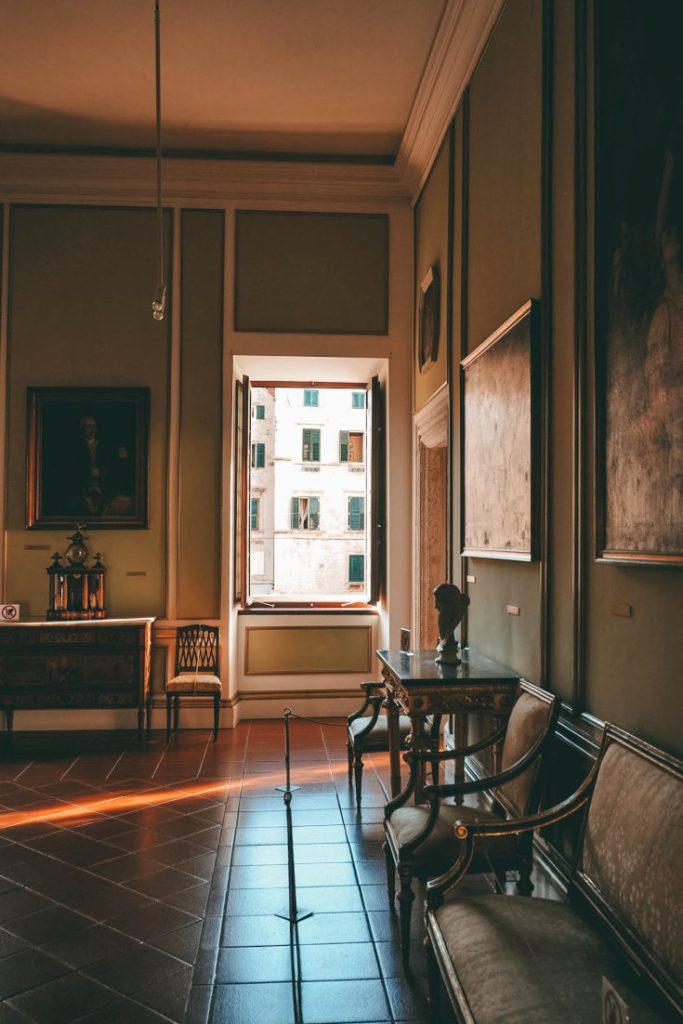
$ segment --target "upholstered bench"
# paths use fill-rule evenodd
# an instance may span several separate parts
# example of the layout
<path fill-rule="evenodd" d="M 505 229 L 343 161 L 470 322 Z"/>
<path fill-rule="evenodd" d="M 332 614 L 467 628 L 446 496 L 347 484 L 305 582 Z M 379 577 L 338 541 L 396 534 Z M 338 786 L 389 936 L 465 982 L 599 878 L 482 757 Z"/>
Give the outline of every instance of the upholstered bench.
<path fill-rule="evenodd" d="M 541 813 L 495 825 L 460 823 L 454 827 L 463 847 L 458 861 L 448 873 L 428 883 L 426 916 L 431 998 L 436 1007 L 442 978 L 458 1018 L 470 1024 L 602 1024 L 605 977 L 628 1009 L 630 1024 L 662 1024 L 683 1019 L 683 922 L 681 872 L 683 865 L 683 763 L 608 725 L 595 767 L 579 790 L 562 804 Z M 445 898 L 463 877 L 479 843 L 492 835 L 518 834 L 554 823 L 588 805 L 567 904 L 554 900 L 502 895 Z"/>

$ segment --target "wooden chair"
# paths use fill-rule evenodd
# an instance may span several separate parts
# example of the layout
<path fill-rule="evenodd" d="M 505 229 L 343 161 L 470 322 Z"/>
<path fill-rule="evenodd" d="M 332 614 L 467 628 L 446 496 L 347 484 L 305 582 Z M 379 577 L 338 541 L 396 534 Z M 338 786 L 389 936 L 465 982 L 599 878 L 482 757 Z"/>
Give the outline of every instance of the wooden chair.
<path fill-rule="evenodd" d="M 363 767 L 363 754 L 371 752 L 385 752 L 389 750 L 388 735 L 388 721 L 386 715 L 380 714 L 385 698 L 384 685 L 381 681 L 360 683 L 361 687 L 365 694 L 365 699 L 362 705 L 347 718 L 347 749 L 349 786 L 355 781 L 356 806 L 359 811 L 361 807 Z M 438 746 L 441 716 L 432 716 L 426 723 L 433 745 Z M 411 721 L 407 715 L 400 715 L 399 720 L 399 731 L 402 748 L 411 732 Z"/>
<path fill-rule="evenodd" d="M 173 719 L 173 731 L 177 731 L 179 715 L 179 696 L 213 696 L 213 738 L 217 739 L 222 687 L 218 672 L 219 627 L 202 624 L 193 624 L 177 628 L 176 658 L 175 675 L 166 685 L 167 740 L 170 736 L 172 717 Z"/>
<path fill-rule="evenodd" d="M 494 822 L 526 815 L 536 808 L 540 795 L 539 770 L 559 712 L 559 700 L 522 679 L 518 685 L 516 701 L 506 725 L 485 740 L 467 747 L 442 752 L 406 753 L 403 757 L 410 765 L 410 776 L 405 790 L 385 806 L 385 845 L 389 902 L 392 907 L 396 894 L 396 872 L 399 877 L 400 930 L 404 965 L 409 962 L 411 913 L 413 899 L 412 878 L 426 880 L 442 874 L 459 858 L 459 842 L 454 833 L 455 821 Z M 425 763 L 439 764 L 491 748 L 503 739 L 501 772 L 486 778 L 469 782 L 426 786 L 424 793 L 427 803 L 416 805 L 408 802 L 414 791 L 421 766 Z M 473 873 L 493 872 L 501 889 L 506 870 L 518 870 L 517 890 L 522 895 L 531 895 L 532 848 L 530 835 L 499 842 L 492 840 L 481 848 L 468 869 Z M 493 800 L 491 809 L 447 803 L 446 798 L 461 798 L 465 793 L 488 792 Z"/>

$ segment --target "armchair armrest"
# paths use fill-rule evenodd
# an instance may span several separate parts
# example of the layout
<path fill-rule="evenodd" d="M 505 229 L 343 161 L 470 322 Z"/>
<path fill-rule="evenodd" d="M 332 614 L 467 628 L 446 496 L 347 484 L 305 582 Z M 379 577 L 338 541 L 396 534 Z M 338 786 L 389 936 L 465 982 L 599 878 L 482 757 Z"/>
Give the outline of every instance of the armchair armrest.
<path fill-rule="evenodd" d="M 349 725 L 358 718 L 363 716 L 371 703 L 371 698 L 377 691 L 381 691 L 384 700 L 384 684 L 380 681 L 373 681 L 371 682 L 364 682 L 360 684 L 361 689 L 365 692 L 365 698 L 363 704 L 355 711 L 351 715 L 347 716 L 347 725 Z"/>
<path fill-rule="evenodd" d="M 548 733 L 539 737 L 529 750 L 520 758 L 506 769 L 483 779 L 460 783 L 433 785 L 425 787 L 424 794 L 426 798 L 430 800 L 463 794 L 488 790 L 505 784 L 522 774 L 533 762 L 537 757 L 547 741 Z"/>
<path fill-rule="evenodd" d="M 438 819 L 440 802 L 442 797 L 489 790 L 512 780 L 524 772 L 535 760 L 547 741 L 547 733 L 538 738 L 530 749 L 507 769 L 485 779 L 453 784 L 430 785 L 424 788 L 424 797 L 430 802 L 430 809 L 423 828 L 411 841 L 405 844 L 403 851 L 405 856 L 410 856 L 428 837 Z M 394 801 L 385 808 L 385 816 L 389 816 L 396 808 L 406 801 L 415 786 L 415 778 L 417 774 L 417 762 L 413 761 L 410 765 L 411 773 L 408 786 Z M 463 870 L 467 869 L 468 861 Z"/>
<path fill-rule="evenodd" d="M 429 762 L 438 762 L 447 761 L 467 756 L 481 751 L 503 739 L 507 728 L 507 722 L 504 725 L 484 739 L 468 746 L 432 753 L 427 751 L 415 752 L 409 751 L 404 754 L 404 760 L 408 763 L 414 760 L 420 763 Z"/>
<path fill-rule="evenodd" d="M 589 801 L 598 773 L 600 757 L 577 790 L 563 801 L 547 809 L 522 818 L 491 822 L 467 823 L 459 821 L 454 824 L 454 834 L 461 842 L 461 849 L 457 860 L 447 872 L 440 876 L 427 881 L 427 909 L 432 910 L 440 906 L 446 894 L 457 886 L 467 871 L 472 859 L 476 842 L 479 837 L 489 837 L 518 835 L 536 830 L 558 822 L 578 811 Z"/>

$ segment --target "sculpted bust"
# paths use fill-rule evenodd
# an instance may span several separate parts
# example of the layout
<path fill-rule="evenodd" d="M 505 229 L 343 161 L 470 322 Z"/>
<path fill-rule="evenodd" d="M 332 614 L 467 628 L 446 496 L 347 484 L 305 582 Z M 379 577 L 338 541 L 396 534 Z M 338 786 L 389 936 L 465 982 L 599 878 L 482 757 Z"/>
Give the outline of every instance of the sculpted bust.
<path fill-rule="evenodd" d="M 459 664 L 461 659 L 458 654 L 458 642 L 453 635 L 454 631 L 461 621 L 470 602 L 469 597 L 461 592 L 456 585 L 449 583 L 441 583 L 434 590 L 435 605 L 438 611 L 439 640 L 437 644 L 437 654 L 435 661 L 439 663 L 450 664 Z"/>

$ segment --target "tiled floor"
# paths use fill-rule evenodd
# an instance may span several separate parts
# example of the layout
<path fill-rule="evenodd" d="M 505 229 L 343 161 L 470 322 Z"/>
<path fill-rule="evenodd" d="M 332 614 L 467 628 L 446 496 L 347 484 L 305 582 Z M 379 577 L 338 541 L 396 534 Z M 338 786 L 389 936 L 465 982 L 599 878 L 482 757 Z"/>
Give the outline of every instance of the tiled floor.
<path fill-rule="evenodd" d="M 381 848 L 386 756 L 375 757 L 365 774 L 362 815 L 357 817 L 346 777 L 345 731 L 340 722 L 323 726 L 305 722 L 292 722 L 292 784 L 301 786 L 291 799 L 299 912 L 313 912 L 299 924 L 299 954 L 290 950 L 290 925 L 275 913 L 288 914 L 286 819 L 282 794 L 274 789 L 284 782 L 282 722 L 252 722 L 221 733 L 215 744 L 205 732 L 181 732 L 168 745 L 158 732 L 142 750 L 133 734 L 17 734 L 10 749 L 4 737 L 0 760 L 0 1024 L 31 1021 L 43 1024 L 82 1021 L 92 1024 L 179 1022 L 194 1024 L 292 1024 L 296 998 L 304 1024 L 341 1024 L 428 1020 L 421 916 L 415 912 L 411 976 L 405 976 L 400 964 L 396 915 L 388 908 Z"/>

